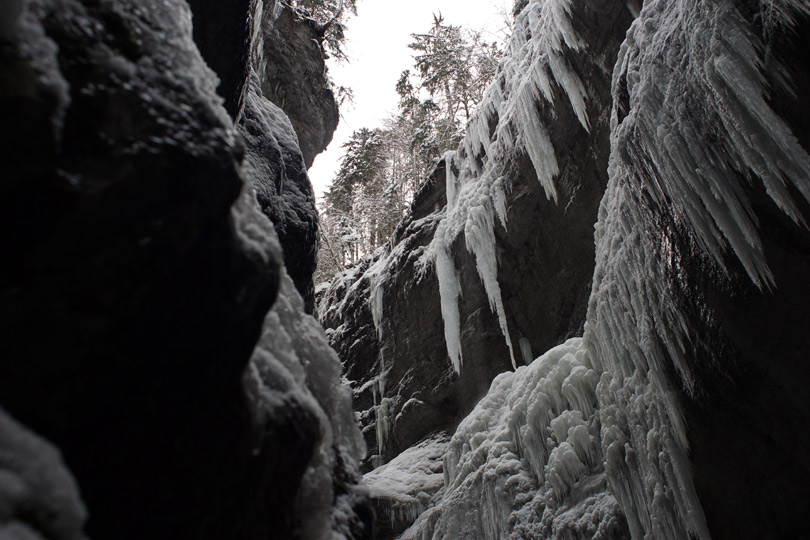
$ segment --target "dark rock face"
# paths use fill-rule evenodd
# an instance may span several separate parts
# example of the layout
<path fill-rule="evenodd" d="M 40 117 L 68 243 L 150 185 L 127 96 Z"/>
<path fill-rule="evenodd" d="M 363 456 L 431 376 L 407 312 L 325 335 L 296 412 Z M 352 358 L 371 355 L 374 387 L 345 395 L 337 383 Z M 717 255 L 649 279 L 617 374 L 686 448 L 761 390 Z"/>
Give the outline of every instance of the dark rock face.
<path fill-rule="evenodd" d="M 32 111 L 37 131 L 8 134 L 16 143 L 2 147 L 5 156 L 24 156 L 3 174 L 3 239 L 12 265 L 4 265 L 2 279 L 2 339 L 9 351 L 1 365 L 0 394 L 7 411 L 57 445 L 80 484 L 83 498 L 92 512 L 87 531 L 92 537 L 228 537 L 245 521 L 264 528 L 236 499 L 243 490 L 256 503 L 268 495 L 248 485 L 261 460 L 252 457 L 249 444 L 250 421 L 241 389 L 241 375 L 276 291 L 278 261 L 241 243 L 230 210 L 242 188 L 237 151 L 227 116 L 217 105 L 212 79 L 189 38 L 187 9 L 181 3 L 121 3 L 110 5 L 67 3 L 59 8 L 31 3 L 22 16 L 15 41 L 3 45 L 4 66 L 10 65 L 2 90 L 3 110 Z M 51 56 L 42 58 L 14 45 L 31 43 Z M 44 140 L 52 143 L 36 155 L 17 150 L 37 148 Z"/>
<path fill-rule="evenodd" d="M 791 12 L 794 22 L 768 20 L 755 2 L 734 2 L 709 8 L 695 1 L 676 6 L 665 3 L 647 7 L 628 35 L 628 53 L 617 65 L 615 170 L 619 180 L 609 188 L 618 204 L 606 208 L 603 248 L 613 253 L 596 273 L 594 313 L 587 322 L 600 352 L 614 347 L 629 354 L 607 367 L 600 407 L 618 405 L 615 417 L 626 415 L 636 436 L 615 440 L 615 460 L 609 467 L 629 468 L 615 483 L 636 536 L 656 528 L 676 537 L 690 536 L 718 538 L 807 538 L 810 502 L 801 494 L 810 479 L 810 438 L 804 428 L 810 420 L 810 406 L 805 388 L 810 372 L 806 359 L 810 351 L 807 273 L 810 268 L 810 232 L 787 215 L 794 205 L 796 217 L 805 220 L 810 216 L 808 172 L 810 140 L 806 102 L 798 98 L 810 89 L 810 62 L 798 51 L 810 31 L 806 9 L 789 6 L 774 19 Z M 638 503 L 645 488 L 630 487 L 632 498 L 622 492 L 622 482 L 651 463 L 663 470 L 644 477 L 648 496 L 656 497 L 665 482 L 678 496 L 656 500 L 677 508 L 694 483 L 695 504 L 664 524 L 658 511 Z M 683 472 L 670 476 L 663 466 L 679 444 L 657 431 L 655 441 L 644 431 L 650 418 L 673 418 L 670 424 L 684 426 Z M 779 182 L 791 204 L 775 204 L 780 194 L 766 187 L 775 168 L 760 167 L 739 155 L 755 155 L 764 163 L 779 162 Z M 664 56 L 696 39 L 700 51 L 712 51 L 711 64 L 685 51 L 683 64 L 664 61 Z M 653 387 L 660 402 L 670 398 L 671 408 L 661 415 L 642 394 Z M 600 304 L 632 321 L 632 332 L 622 331 L 622 317 L 616 317 L 607 336 L 601 327 L 611 316 Z M 659 122 L 651 122 L 650 110 L 671 115 L 666 139 L 656 132 Z M 733 232 L 750 219 L 752 235 L 740 244 Z M 760 61 L 758 51 L 765 51 L 762 74 L 740 68 Z M 695 165 L 676 173 L 675 154 Z M 705 239 L 720 238 L 722 249 L 712 254 Z M 734 138 L 734 125 L 746 125 L 747 139 Z M 737 200 L 749 210 L 742 216 L 728 210 Z M 644 402 L 644 416 L 626 406 L 636 400 Z M 663 324 L 661 313 L 679 317 L 678 325 Z M 700 227 L 694 214 L 708 216 L 709 230 Z M 724 47 L 725 36 L 740 36 L 734 47 Z M 738 67 L 734 72 L 710 69 L 724 63 Z M 613 445 L 612 435 L 603 430 L 603 447 Z M 640 379 L 644 381 L 635 389 L 621 382 Z M 717 196 L 728 185 L 736 196 Z M 660 21 L 674 22 L 659 35 Z M 613 280 L 620 286 L 597 288 L 600 279 L 603 285 Z M 643 363 L 634 358 L 633 348 L 643 352 Z M 704 159 L 706 147 L 712 150 L 710 164 Z M 612 226 L 625 231 L 611 238 Z M 631 290 L 622 301 L 619 287 Z M 768 269 L 755 272 L 752 261 Z M 784 75 L 789 75 L 791 91 L 786 89 Z M 758 84 L 771 89 L 765 96 Z M 660 48 L 662 33 L 668 46 Z"/>
<path fill-rule="evenodd" d="M 0 130 L 2 239 L 7 255 L 0 271 L 0 335 L 5 351 L 0 360 L 0 406 L 18 421 L 57 447 L 78 484 L 89 518 L 84 532 L 94 538 L 268 539 L 298 537 L 314 527 L 336 528 L 349 537 L 367 537 L 371 517 L 357 482 L 351 448 L 330 449 L 323 433 L 334 429 L 333 445 L 345 445 L 354 428 L 335 394 L 340 368 L 312 388 L 313 398 L 292 391 L 271 410 L 254 394 L 245 392 L 244 374 L 281 281 L 289 284 L 270 222 L 257 210 L 232 121 L 222 107 L 215 78 L 192 41 L 191 12 L 184 1 L 34 1 L 6 3 L 0 10 L 0 112 L 5 120 Z M 218 6 L 194 1 L 195 34 L 222 83 L 219 88 L 232 115 L 239 110 L 246 48 L 229 66 L 225 60 L 244 43 L 243 4 L 219 27 Z M 66 514 L 27 516 L 24 524 L 49 537 L 77 538 L 83 516 L 74 486 L 65 488 Z M 299 495 L 315 461 L 330 466 L 321 482 L 331 486 L 323 514 L 306 516 L 306 501 Z M 283 144 L 283 153 L 265 155 L 265 165 L 303 183 L 301 152 Z M 52 453 L 47 443 L 8 427 L 3 416 L 0 443 L 3 448 L 29 447 Z M 292 313 L 304 313 L 292 285 L 281 286 Z M 46 492 L 42 501 L 26 502 L 32 512 L 53 511 Z M 26 476 L 4 456 L 0 468 Z M 341 504 L 341 518 L 332 523 L 331 504 Z M 56 479 L 62 478 L 57 458 L 48 458 Z M 314 410 L 315 398 L 322 400 L 325 416 Z M 216 26 L 222 33 L 211 38 L 206 29 Z M 295 175 L 288 161 L 298 156 Z"/>
<path fill-rule="evenodd" d="M 258 52 L 259 61 L 256 70 L 260 78 L 263 95 L 282 109 L 288 115 L 297 135 L 307 169 L 311 166 L 316 155 L 323 151 L 331 140 L 339 119 L 338 106 L 326 75 L 322 44 L 323 35 L 318 23 L 287 7 L 279 6 L 275 9 L 265 9 L 263 45 Z"/>
<path fill-rule="evenodd" d="M 459 299 L 463 363 L 460 374 L 454 373 L 448 359 L 435 269 L 420 267 L 419 256 L 432 240 L 439 220 L 444 216 L 446 163 L 440 162 L 415 198 L 409 217 L 400 225 L 390 241 L 383 261 L 373 260 L 331 284 L 320 299 L 319 314 L 355 388 L 355 409 L 361 412 L 361 422 L 371 454 L 379 453 L 384 463 L 434 431 L 452 430 L 486 392 L 494 376 L 511 368 L 508 349 L 479 276 L 474 255 L 467 250 L 463 233 L 450 247 L 463 293 Z M 579 53 L 571 61 L 587 88 L 589 116 L 592 120 L 590 134 L 581 127 L 571 107 L 538 105 L 540 116 L 549 128 L 560 165 L 557 203 L 548 199 L 527 156 L 521 154 L 505 171 L 508 234 L 499 224 L 495 230 L 499 262 L 498 276 L 513 346 L 520 363 L 521 341 L 530 358 L 582 331 L 594 265 L 593 231 L 598 205 L 606 185 L 609 147 L 610 74 L 616 53 L 632 18 L 622 5 L 612 3 L 598 12 L 577 3 L 577 31 L 586 39 L 593 54 Z M 387 397 L 389 425 L 382 449 L 378 448 L 377 417 L 382 399 Z M 375 329 L 372 307 L 377 274 L 382 274 L 382 323 Z M 558 87 L 555 102 L 567 101 Z M 378 382 L 382 372 L 385 387 L 381 392 Z"/>
<path fill-rule="evenodd" d="M 761 193 L 755 206 L 768 262 L 774 273 L 776 289 L 764 293 L 752 285 L 741 270 L 729 286 L 721 287 L 698 272 L 698 268 L 689 266 L 689 276 L 697 292 L 689 296 L 689 309 L 697 318 L 696 299 L 703 299 L 713 308 L 711 324 L 701 332 L 702 338 L 695 356 L 695 368 L 700 371 L 698 394 L 682 396 L 691 445 L 690 459 L 696 486 L 713 538 L 722 539 L 755 537 L 767 539 L 807 537 L 808 529 L 805 517 L 810 511 L 810 501 L 802 494 L 810 478 L 810 436 L 803 427 L 810 423 L 810 405 L 807 400 L 806 381 L 810 380 L 810 367 L 806 361 L 810 352 L 810 317 L 806 308 L 810 293 L 806 280 L 810 267 L 810 235 L 807 230 L 785 220 L 780 211 Z M 810 216 L 810 208 L 803 204 L 804 216 Z"/>
<path fill-rule="evenodd" d="M 305 302 L 305 308 L 308 313 L 314 312 L 314 295 L 313 276 L 317 261 L 318 231 L 318 217 L 313 190 L 308 177 L 295 132 L 284 112 L 262 95 L 257 76 L 253 73 L 244 110 L 239 120 L 239 131 L 246 145 L 246 162 L 256 189 L 256 196 L 262 211 L 273 223 L 284 251 L 285 266 Z"/>
<path fill-rule="evenodd" d="M 238 118 L 244 103 L 249 64 L 249 45 L 251 40 L 249 20 L 256 0 L 187 0 L 192 12 L 193 38 L 204 60 L 217 74 L 220 80 L 217 91 L 225 100 L 225 108 L 233 119 Z"/>
<path fill-rule="evenodd" d="M 689 266 L 689 276 L 698 292 L 690 297 L 690 311 L 697 317 L 696 300 L 702 299 L 713 308 L 709 328 L 695 358 L 700 373 L 698 395 L 683 397 L 692 448 L 690 456 L 697 489 L 714 539 L 758 537 L 764 539 L 807 538 L 810 530 L 804 516 L 810 515 L 810 501 L 803 493 L 810 480 L 810 435 L 804 427 L 810 424 L 810 406 L 805 385 L 810 378 L 810 310 L 810 288 L 806 282 L 810 271 L 810 231 L 790 221 L 761 188 L 748 190 L 759 225 L 766 260 L 774 275 L 775 288 L 767 292 L 757 289 L 738 266 L 727 286 L 719 287 L 699 273 L 699 267 Z M 810 60 L 802 50 L 803 36 L 810 36 L 810 18 L 804 16 L 793 33 L 779 35 L 769 43 L 776 61 L 786 66 L 798 96 L 810 91 Z M 806 103 L 783 89 L 776 78 L 769 82 L 777 89 L 769 104 L 785 120 L 803 148 L 810 151 L 810 126 Z M 805 219 L 810 218 L 810 207 L 794 189 L 791 193 Z M 714 361 L 706 364 L 707 348 L 713 348 Z"/>

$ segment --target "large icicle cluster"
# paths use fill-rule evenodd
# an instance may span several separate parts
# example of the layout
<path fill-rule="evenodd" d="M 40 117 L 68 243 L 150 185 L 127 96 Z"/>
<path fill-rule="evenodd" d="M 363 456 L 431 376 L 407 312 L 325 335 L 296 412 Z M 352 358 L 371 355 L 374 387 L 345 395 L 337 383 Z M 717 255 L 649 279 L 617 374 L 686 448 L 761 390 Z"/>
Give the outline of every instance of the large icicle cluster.
<path fill-rule="evenodd" d="M 601 207 L 596 233 L 597 263 L 585 337 L 595 366 L 605 373 L 599 387 L 602 444 L 611 489 L 624 509 L 634 538 L 710 538 L 689 468 L 687 435 L 673 386 L 693 387 L 693 376 L 685 353 L 693 336 L 685 316 L 678 309 L 678 290 L 683 252 L 674 242 L 685 237 L 705 256 L 706 267 L 726 271 L 728 246 L 758 287 L 773 285 L 757 231 L 757 220 L 747 193 L 759 182 L 771 198 L 794 222 L 802 220 L 789 193 L 788 184 L 810 201 L 810 158 L 766 101 L 760 43 L 749 24 L 731 2 L 646 1 L 640 16 L 628 33 L 614 73 L 614 112 L 609 186 Z M 681 380 L 670 380 L 667 366 L 672 363 Z M 807 10 L 807 3 L 789 2 L 791 8 Z"/>
<path fill-rule="evenodd" d="M 526 152 L 548 197 L 557 200 L 554 179 L 560 172 L 554 148 L 541 119 L 541 107 L 556 105 L 555 86 L 561 87 L 584 130 L 589 129 L 583 84 L 565 56 L 571 52 L 583 49 L 584 43 L 573 28 L 570 0 L 536 0 L 528 3 L 516 18 L 506 57 L 497 75 L 468 124 L 465 137 L 458 151 L 444 155 L 447 169 L 447 214 L 437 230 L 432 245 L 425 255 L 425 263 L 435 263 L 439 283 L 448 354 L 457 373 L 462 364 L 458 309 L 457 305 L 460 288 L 451 250 L 454 241 L 463 231 L 467 250 L 475 255 L 477 269 L 507 344 L 514 368 L 515 357 L 498 280 L 495 219 L 506 229 L 506 202 L 503 171 L 518 152 Z"/>
<path fill-rule="evenodd" d="M 457 538 L 476 539 L 539 538 L 589 538 L 602 540 L 623 538 L 624 525 L 615 499 L 608 493 L 599 440 L 600 429 L 595 391 L 599 376 L 591 367 L 588 353 L 581 338 L 574 338 L 546 353 L 531 364 L 496 377 L 487 395 L 461 424 L 452 438 L 444 458 L 445 484 L 442 500 L 427 512 L 403 535 L 403 539 Z"/>
<path fill-rule="evenodd" d="M 613 109 L 609 187 L 601 204 L 595 236 L 597 260 L 585 334 L 549 351 L 530 365 L 499 376 L 484 399 L 460 425 L 445 455 L 445 487 L 441 498 L 400 538 L 598 538 L 623 537 L 664 539 L 711 538 L 690 470 L 687 433 L 678 396 L 696 389 L 689 351 L 709 321 L 682 312 L 685 257 L 697 259 L 718 276 L 728 275 L 738 264 L 758 288 L 775 286 L 764 255 L 750 193 L 761 188 L 793 222 L 804 224 L 794 195 L 810 200 L 810 157 L 768 102 L 765 69 L 776 84 L 788 84 L 786 74 L 765 53 L 757 33 L 789 32 L 796 13 L 810 14 L 810 2 L 795 0 L 761 3 L 758 31 L 732 3 L 653 0 L 646 2 L 621 49 L 613 79 Z M 555 198 L 553 182 L 557 165 L 545 128 L 534 120 L 537 95 L 552 100 L 548 72 L 565 91 L 583 127 L 588 129 L 580 83 L 566 68 L 562 45 L 574 50 L 582 45 L 567 29 L 569 2 L 530 2 L 516 23 L 516 37 L 528 27 L 545 33 L 542 39 L 531 33 L 524 43 L 542 43 L 543 60 L 523 66 L 517 78 L 530 86 L 507 86 L 509 69 L 532 55 L 512 55 L 472 123 L 460 152 L 446 157 L 448 208 L 427 256 L 432 257 L 443 285 L 442 308 L 446 326 L 454 323 L 458 284 L 449 249 L 462 230 L 495 311 L 501 310 L 493 251 L 495 219 L 506 225 L 502 204 L 503 188 L 492 164 L 516 148 L 525 147 L 550 198 Z M 459 367 L 461 346 L 448 340 L 448 354 Z"/>

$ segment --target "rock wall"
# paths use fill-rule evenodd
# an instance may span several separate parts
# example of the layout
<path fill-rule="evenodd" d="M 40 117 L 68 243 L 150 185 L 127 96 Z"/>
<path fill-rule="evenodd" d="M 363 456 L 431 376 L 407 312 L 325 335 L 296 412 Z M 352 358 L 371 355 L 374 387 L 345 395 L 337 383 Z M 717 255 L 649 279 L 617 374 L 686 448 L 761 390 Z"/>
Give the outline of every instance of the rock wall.
<path fill-rule="evenodd" d="M 0 403 L 5 411 L 0 428 L 0 528 L 27 537 L 79 538 L 82 533 L 95 538 L 364 538 L 370 534 L 371 514 L 356 473 L 355 455 L 363 450 L 339 376 L 340 363 L 326 345 L 323 330 L 303 311 L 303 303 L 284 267 L 283 251 L 272 225 L 257 202 L 253 184 L 272 185 L 276 179 L 260 175 L 304 160 L 286 118 L 278 110 L 266 139 L 280 141 L 272 148 L 243 146 L 232 121 L 248 97 L 249 40 L 261 3 L 232 3 L 228 18 L 218 18 L 223 6 L 196 1 L 190 7 L 185 1 L 5 1 L 0 11 L 0 115 L 2 235 L 6 253 L 0 274 L 0 334 L 5 352 L 0 360 Z M 36 477 L 26 459 L 42 460 L 41 477 Z M 297 339 L 280 339 L 293 329 L 308 329 Z M 299 167 L 295 181 L 305 184 L 304 166 Z M 290 273 L 302 276 L 290 259 Z M 216 40 L 206 32 L 217 26 Z"/>
<path fill-rule="evenodd" d="M 807 91 L 809 62 L 795 53 L 807 35 L 810 6 L 805 2 L 766 3 L 734 2 L 713 6 L 687 2 L 647 2 L 628 35 L 615 72 L 611 180 L 597 227 L 597 265 L 586 334 L 605 374 L 600 385 L 602 444 L 613 489 L 626 512 L 634 538 L 645 534 L 663 538 L 802 538 L 810 531 L 804 519 L 810 503 L 798 494 L 808 477 L 806 433 L 795 427 L 807 423 L 810 406 L 798 381 L 807 379 L 808 319 L 805 307 L 810 289 L 798 275 L 807 269 L 810 207 L 810 161 L 806 103 L 796 97 Z"/>
<path fill-rule="evenodd" d="M 331 89 L 331 83 L 325 73 L 324 62 L 326 55 L 321 45 L 324 30 L 318 22 L 307 17 L 305 13 L 284 7 L 279 1 L 272 10 L 267 5 L 264 11 L 263 42 L 257 53 L 258 64 L 255 69 L 261 76 L 260 81 L 263 95 L 286 112 L 299 138 L 301 151 L 307 168 L 311 166 L 315 157 L 327 147 L 338 124 L 339 113 L 336 99 Z"/>
<path fill-rule="evenodd" d="M 367 474 L 377 506 L 392 522 L 381 537 L 420 538 L 802 538 L 808 535 L 806 486 L 810 449 L 804 428 L 810 409 L 801 385 L 807 380 L 807 273 L 810 170 L 806 93 L 809 65 L 799 51 L 809 32 L 810 6 L 806 1 L 709 3 L 692 0 L 615 3 L 563 0 L 519 2 L 512 48 L 457 152 L 446 155 L 415 200 L 412 212 L 385 248 L 322 290 L 319 314 L 349 370 L 368 443 L 376 445 L 375 470 Z M 444 428 L 452 434 L 443 455 L 445 486 L 420 493 L 424 471 L 407 474 L 400 466 Z M 516 370 L 500 375 L 470 413 L 488 379 L 515 366 Z M 584 336 L 553 347 L 577 332 Z"/>
<path fill-rule="evenodd" d="M 376 451 L 385 462 L 433 431 L 452 429 L 482 397 L 495 375 L 511 368 L 510 349 L 519 365 L 534 359 L 534 352 L 543 351 L 582 331 L 594 261 L 592 230 L 600 198 L 606 185 L 609 144 L 610 70 L 631 17 L 621 2 L 593 9 L 576 3 L 571 19 L 583 43 L 582 50 L 567 49 L 566 58 L 583 83 L 587 97 L 588 125 L 581 124 L 562 87 L 556 84 L 546 102 L 540 94 L 531 99 L 528 113 L 549 127 L 559 169 L 556 201 L 545 191 L 526 149 L 517 147 L 486 173 L 504 189 L 505 220 L 493 226 L 498 268 L 497 275 L 509 335 L 505 338 L 478 269 L 477 259 L 463 230 L 453 237 L 448 247 L 463 293 L 458 299 L 462 368 L 456 373 L 448 354 L 436 267 L 424 260 L 441 221 L 451 221 L 447 204 L 448 162 L 454 186 L 464 161 L 487 160 L 486 152 L 471 148 L 455 158 L 443 159 L 419 191 L 407 217 L 381 252 L 320 291 L 319 315 L 346 367 L 355 389 L 356 410 L 360 410 L 370 452 L 378 445 L 375 429 L 380 402 L 387 397 L 389 423 L 384 446 Z M 541 54 L 532 48 L 531 33 L 518 30 L 510 46 L 514 60 L 529 65 Z M 521 84 L 533 84 L 520 78 L 523 73 L 502 69 L 486 100 L 497 101 L 495 94 L 517 92 Z M 482 106 L 477 114 L 489 144 L 499 145 L 499 115 Z M 379 322 L 375 327 L 373 313 L 375 301 L 382 307 Z M 470 173 L 476 180 L 484 174 Z"/>

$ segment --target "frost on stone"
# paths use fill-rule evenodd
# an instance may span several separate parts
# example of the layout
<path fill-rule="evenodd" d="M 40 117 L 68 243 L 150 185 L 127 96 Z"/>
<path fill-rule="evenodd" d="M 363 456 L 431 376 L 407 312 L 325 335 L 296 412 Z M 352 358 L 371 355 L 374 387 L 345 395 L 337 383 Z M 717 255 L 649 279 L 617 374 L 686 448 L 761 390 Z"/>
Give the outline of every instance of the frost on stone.
<path fill-rule="evenodd" d="M 365 444 L 354 420 L 350 390 L 341 377 L 342 366 L 319 323 L 304 311 L 303 301 L 287 273 L 282 269 L 278 296 L 263 325 L 262 333 L 244 377 L 244 383 L 252 402 L 257 425 L 263 425 L 265 418 L 286 417 L 284 410 L 292 405 L 302 408 L 317 421 L 319 431 L 314 451 L 296 497 L 298 514 L 307 518 L 302 521 L 300 533 L 304 539 L 345 538 L 349 520 L 356 518 L 352 514 L 353 501 L 365 498 L 365 489 L 349 482 L 340 494 L 335 492 L 333 472 L 339 464 L 356 473 L 356 463 L 365 453 Z M 246 192 L 240 202 L 236 216 L 241 242 L 259 247 L 258 240 L 276 257 L 281 258 L 281 247 L 270 222 L 261 212 L 252 193 Z"/>
<path fill-rule="evenodd" d="M 441 500 L 435 506 L 423 513 L 414 525 L 402 535 L 402 539 L 458 538 L 475 539 L 542 538 L 573 538 L 616 539 L 623 537 L 623 519 L 613 496 L 608 494 L 599 438 L 600 428 L 595 390 L 599 377 L 590 365 L 589 356 L 581 338 L 574 338 L 549 351 L 529 365 L 500 375 L 494 380 L 488 393 L 458 428 L 445 452 L 444 465 L 445 485 Z"/>
<path fill-rule="evenodd" d="M 695 382 L 685 353 L 696 336 L 686 315 L 678 311 L 678 281 L 684 257 L 672 238 L 684 238 L 707 265 L 728 273 L 728 260 L 735 257 L 755 285 L 761 288 L 776 286 L 765 259 L 749 192 L 760 186 L 790 219 L 803 223 L 790 190 L 810 201 L 810 159 L 785 122 L 769 106 L 762 53 L 766 50 L 755 30 L 732 3 L 655 0 L 645 2 L 621 49 L 613 79 L 614 104 L 608 188 L 601 204 L 595 234 L 597 259 L 584 339 L 596 369 L 605 372 L 598 388 L 603 451 L 610 488 L 624 510 L 633 538 L 682 539 L 711 537 L 696 493 L 689 465 L 687 432 L 675 390 L 693 390 Z M 765 22 L 765 31 L 790 31 L 791 13 L 808 10 L 806 1 L 760 2 L 760 8 L 781 21 L 776 25 Z"/>
<path fill-rule="evenodd" d="M 694 233 L 695 241 L 725 269 L 724 252 L 729 246 L 757 286 L 773 286 L 773 279 L 762 252 L 756 220 L 745 188 L 760 183 L 776 204 L 794 221 L 803 222 L 787 186 L 793 186 L 804 198 L 810 200 L 810 158 L 785 123 L 769 106 L 760 40 L 738 9 L 730 4 L 707 6 L 705 12 L 692 1 L 648 3 L 621 49 L 614 78 L 614 88 L 619 82 L 629 98 L 629 116 L 615 128 L 614 145 L 618 160 L 614 166 L 615 174 L 626 175 L 637 185 L 644 179 L 655 204 L 671 206 L 680 223 Z M 788 13 L 787 5 L 807 12 L 807 2 L 762 2 L 762 7 L 780 4 L 779 12 Z M 786 25 L 792 19 L 782 16 Z"/>
<path fill-rule="evenodd" d="M 448 437 L 444 432 L 429 437 L 408 449 L 389 462 L 364 475 L 364 483 L 369 488 L 370 496 L 380 505 L 385 507 L 385 511 L 392 522 L 396 520 L 413 522 L 428 506 L 432 499 L 444 485 L 443 458 L 448 442 Z"/>
<path fill-rule="evenodd" d="M 82 531 L 87 515 L 75 481 L 63 462 L 59 453 L 53 446 L 21 425 L 0 409 L 0 538 L 34 540 L 80 540 L 84 538 Z"/>

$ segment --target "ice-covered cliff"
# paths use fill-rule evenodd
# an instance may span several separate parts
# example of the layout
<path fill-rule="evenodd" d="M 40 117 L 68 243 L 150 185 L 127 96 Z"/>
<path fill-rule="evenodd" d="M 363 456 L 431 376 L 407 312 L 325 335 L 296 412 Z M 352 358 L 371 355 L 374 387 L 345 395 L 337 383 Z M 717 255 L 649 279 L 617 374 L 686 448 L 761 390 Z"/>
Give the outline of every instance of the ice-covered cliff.
<path fill-rule="evenodd" d="M 458 152 L 445 156 L 417 194 L 408 216 L 381 251 L 320 291 L 319 316 L 347 368 L 370 453 L 385 462 L 433 431 L 452 430 L 486 392 L 494 376 L 582 331 L 594 262 L 592 232 L 600 199 L 606 185 L 609 142 L 610 73 L 625 32 L 632 19 L 622 2 L 608 2 L 596 11 L 577 5 L 555 14 L 570 22 L 560 34 L 548 35 L 545 8 L 536 3 L 518 17 L 507 60 L 469 126 L 467 137 Z M 529 124 L 554 126 L 555 130 L 541 131 L 531 140 Z M 554 161 L 545 169 L 534 168 L 543 151 Z M 552 199 L 547 176 L 558 174 Z M 554 82 L 557 75 L 569 88 Z"/>
<path fill-rule="evenodd" d="M 289 118 L 250 81 L 258 35 L 274 20 L 261 13 L 282 14 L 274 2 L 24 0 L 0 3 L 0 202 L 5 259 L 0 268 L 0 496 L 0 536 L 15 538 L 331 538 L 368 538 L 372 525 L 366 490 L 358 484 L 357 461 L 364 451 L 338 361 L 318 323 L 304 311 L 307 260 L 288 257 L 288 244 L 297 242 L 294 219 L 307 231 L 316 225 L 313 205 L 307 214 L 305 162 Z M 299 215 L 287 208 L 303 196 Z M 256 196 L 263 189 L 272 189 L 274 198 Z M 313 241 L 296 250 L 314 253 Z M 262 132 L 244 140 L 253 125 Z M 311 62 L 323 66 L 320 50 Z M 234 122 L 243 117 L 242 134 Z"/>
<path fill-rule="evenodd" d="M 802 48 L 810 31 L 810 6 L 806 1 L 653 1 L 643 3 L 537 0 L 522 3 L 509 53 L 457 152 L 446 156 L 387 247 L 325 291 L 319 314 L 349 370 L 370 443 L 377 443 L 378 462 L 394 461 L 367 474 L 374 495 L 401 529 L 386 532 L 406 538 L 801 538 L 809 533 L 806 523 L 810 408 L 803 385 L 809 378 L 810 287 L 806 284 L 810 247 L 807 219 L 810 214 L 810 112 L 801 97 L 810 89 L 810 66 Z M 573 272 L 552 246 L 577 244 L 579 228 L 560 226 L 574 221 L 587 230 L 595 222 L 595 266 L 586 264 L 588 312 L 564 311 L 559 303 L 533 301 L 565 286 L 569 300 L 577 276 L 536 272 L 560 261 Z M 397 463 L 421 447 L 418 440 L 445 429 L 453 433 L 442 458 L 444 486 L 420 494 L 421 470 L 411 480 Z M 519 211 L 529 179 L 550 202 L 523 216 Z M 557 219 L 553 210 L 567 214 L 581 195 L 600 202 L 597 220 L 580 207 L 568 222 Z M 483 381 L 503 370 L 469 415 L 468 407 L 480 398 L 468 380 Z M 583 336 L 563 343 L 570 333 L 549 330 L 548 313 Z M 402 533 L 404 508 L 419 517 Z M 595 190 L 586 180 L 603 173 L 606 181 Z M 531 271 L 512 261 L 531 256 Z M 464 386 L 461 399 L 446 390 Z M 422 302 L 438 293 L 441 305 Z M 538 245 L 531 238 L 555 238 Z"/>

